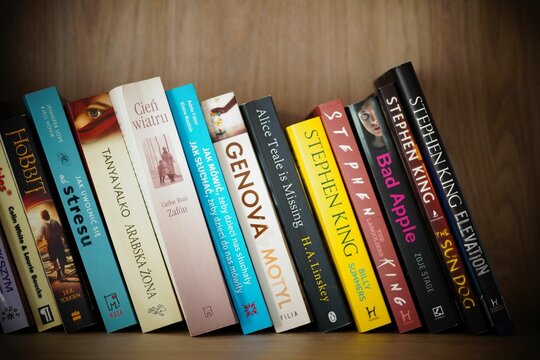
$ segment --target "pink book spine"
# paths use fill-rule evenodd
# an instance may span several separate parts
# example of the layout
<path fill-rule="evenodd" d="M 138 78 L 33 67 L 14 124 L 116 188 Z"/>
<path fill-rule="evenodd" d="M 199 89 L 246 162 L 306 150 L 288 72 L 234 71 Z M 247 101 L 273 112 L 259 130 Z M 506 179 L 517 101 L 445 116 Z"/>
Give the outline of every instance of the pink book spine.
<path fill-rule="evenodd" d="M 422 325 L 400 263 L 373 188 L 353 132 L 346 115 L 341 100 L 337 99 L 320 105 L 314 109 L 313 114 L 321 117 L 326 132 L 352 204 L 354 209 L 375 267 L 399 332 L 404 333 L 418 328 Z"/>

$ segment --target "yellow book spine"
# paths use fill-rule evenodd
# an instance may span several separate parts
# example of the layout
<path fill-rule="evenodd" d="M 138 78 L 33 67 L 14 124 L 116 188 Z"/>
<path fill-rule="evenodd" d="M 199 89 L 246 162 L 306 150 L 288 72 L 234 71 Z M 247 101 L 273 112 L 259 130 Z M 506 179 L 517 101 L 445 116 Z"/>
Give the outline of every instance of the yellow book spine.
<path fill-rule="evenodd" d="M 0 139 L 0 221 L 2 225 L 23 287 L 38 331 L 41 332 L 57 326 L 62 325 L 61 317 L 40 256 L 20 196 L 2 141 Z"/>
<path fill-rule="evenodd" d="M 287 127 L 286 130 L 300 173 L 332 257 L 357 327 L 358 331 L 365 332 L 389 324 L 391 320 L 353 210 L 345 188 L 320 118 L 316 117 Z"/>

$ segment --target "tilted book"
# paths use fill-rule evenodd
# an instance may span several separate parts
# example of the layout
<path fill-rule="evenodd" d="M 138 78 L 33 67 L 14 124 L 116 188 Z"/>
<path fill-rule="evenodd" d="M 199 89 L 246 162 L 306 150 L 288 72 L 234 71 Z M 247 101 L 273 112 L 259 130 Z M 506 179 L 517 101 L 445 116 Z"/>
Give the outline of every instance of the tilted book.
<path fill-rule="evenodd" d="M 316 116 L 320 116 L 354 210 L 386 296 L 391 311 L 399 332 L 402 333 L 416 329 L 422 326 L 411 292 L 395 249 L 366 167 L 341 100 L 336 99 L 317 106 L 312 113 Z"/>
<path fill-rule="evenodd" d="M 418 309 L 423 317 L 423 323 L 431 333 L 440 332 L 457 325 L 459 321 L 454 302 L 440 268 L 425 225 L 394 144 L 385 122 L 376 98 L 372 96 L 365 100 L 346 107 L 347 113 L 350 119 L 370 169 L 374 184 L 377 190 L 397 246 L 400 252 L 403 265 L 408 276 L 417 301 Z"/>
<path fill-rule="evenodd" d="M 23 96 L 25 104 L 32 119 L 42 148 L 49 165 L 63 208 L 80 255 L 103 322 L 107 331 L 112 332 L 138 323 L 118 265 L 98 206 L 65 114 L 56 87 L 50 87 Z"/>
<path fill-rule="evenodd" d="M 459 303 L 459 307 L 472 333 L 479 334 L 488 331 L 488 324 L 483 313 L 482 305 L 477 297 L 452 233 L 438 197 L 434 189 L 429 175 L 407 120 L 403 113 L 402 106 L 393 83 L 376 89 L 386 121 L 414 192 L 421 211 L 437 248 L 439 257 Z"/>
<path fill-rule="evenodd" d="M 0 327 L 5 334 L 17 331 L 32 325 L 33 323 L 26 298 L 15 269 L 13 266 L 13 260 L 10 254 L 9 249 L 2 230 L 0 228 L 0 320 Z"/>
<path fill-rule="evenodd" d="M 276 332 L 283 332 L 310 323 L 310 318 L 293 263 L 286 244 L 282 230 L 273 205 L 235 97 L 233 92 L 203 101 L 201 104 L 208 128 L 240 223 Z"/>
<path fill-rule="evenodd" d="M 247 103 L 240 106 L 250 136 L 278 215 L 280 220 L 307 297 L 310 307 L 320 331 L 325 332 L 340 328 L 352 322 L 346 299 L 342 291 L 338 278 L 309 204 L 288 143 L 281 125 L 271 97 L 267 96 Z"/>
<path fill-rule="evenodd" d="M 82 154 L 104 216 L 114 248 L 142 331 L 147 332 L 181 321 L 182 317 L 173 287 L 143 198 L 109 97 L 106 92 L 91 97 L 67 103 L 66 108 L 76 141 Z"/>
<path fill-rule="evenodd" d="M 391 320 L 374 270 L 338 168 L 320 118 L 316 117 L 287 127 L 286 131 L 311 203 L 314 209 L 325 237 L 326 242 L 332 256 L 355 321 L 358 331 L 365 332 L 389 324 Z"/>
<path fill-rule="evenodd" d="M 29 119 L 22 115 L 0 122 L 0 133 L 22 201 L 37 246 L 62 318 L 64 328 L 67 333 L 73 332 L 95 324 L 97 320 L 93 303 L 82 273 L 83 269 L 81 261 L 76 252 L 73 236 L 69 230 L 65 231 L 64 227 L 65 219 L 61 219 L 62 213 L 58 210 L 59 204 L 56 196 L 49 184 L 50 175 L 39 148 Z"/>
<path fill-rule="evenodd" d="M 476 228 L 472 220 L 471 214 L 457 177 L 441 138 L 431 112 L 412 64 L 408 62 L 392 69 L 376 80 L 375 85 L 379 87 L 389 83 L 395 83 L 396 88 L 403 103 L 403 110 L 407 118 L 417 142 L 436 190 L 441 200 L 443 208 L 448 217 L 451 228 L 473 281 L 476 290 L 487 311 L 491 325 L 495 327 L 496 331 L 502 334 L 511 332 L 513 325 L 507 306 L 497 284 L 494 273 L 489 263 Z"/>
<path fill-rule="evenodd" d="M 160 78 L 154 78 L 121 86 L 111 90 L 110 95 L 126 145 L 163 253 L 191 336 L 195 336 L 228 326 L 236 323 L 228 292 L 208 230 L 196 191 Z"/>
<path fill-rule="evenodd" d="M 193 177 L 221 267 L 226 279 L 230 295 L 243 332 L 247 334 L 272 326 L 272 323 L 242 232 L 213 146 L 193 84 L 189 84 L 166 91 L 167 96 L 190 169 L 195 176 Z"/>
<path fill-rule="evenodd" d="M 51 288 L 36 245 L 31 230 L 15 181 L 3 143 L 0 136 L 0 194 L 0 222 L 4 229 L 6 240 L 13 256 L 14 263 L 20 277 L 22 286 L 26 295 L 33 318 L 38 331 L 41 332 L 62 325 L 61 317 Z"/>

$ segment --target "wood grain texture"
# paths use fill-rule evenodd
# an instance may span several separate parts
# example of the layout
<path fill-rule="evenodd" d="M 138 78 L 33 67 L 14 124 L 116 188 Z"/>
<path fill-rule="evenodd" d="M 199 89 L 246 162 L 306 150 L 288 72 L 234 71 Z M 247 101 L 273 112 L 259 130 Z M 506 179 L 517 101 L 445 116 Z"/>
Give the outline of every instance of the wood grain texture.
<path fill-rule="evenodd" d="M 107 1 L 2 1 L 0 5 L 0 96 L 13 114 L 23 111 L 21 99 L 24 93 L 55 84 L 66 99 L 75 100 L 126 83 L 160 75 L 167 88 L 193 81 L 201 100 L 233 90 L 241 102 L 269 94 L 273 96 L 284 126 L 303 119 L 316 104 L 338 97 L 348 104 L 362 99 L 373 91 L 372 81 L 388 68 L 409 60 L 413 61 L 468 200 L 484 246 L 517 324 L 540 319 L 535 306 L 540 296 L 540 225 L 538 180 L 540 176 L 540 160 L 537 142 L 540 136 L 540 118 L 536 107 L 540 96 L 539 4 L 534 1 L 284 1 Z"/>

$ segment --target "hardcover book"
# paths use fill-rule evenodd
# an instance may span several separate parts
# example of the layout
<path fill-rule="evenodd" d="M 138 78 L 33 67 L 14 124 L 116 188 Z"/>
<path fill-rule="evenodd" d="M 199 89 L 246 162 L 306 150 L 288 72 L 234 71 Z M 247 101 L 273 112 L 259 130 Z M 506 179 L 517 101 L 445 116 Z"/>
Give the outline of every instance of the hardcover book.
<path fill-rule="evenodd" d="M 213 146 L 193 84 L 189 84 L 166 91 L 169 103 L 191 172 L 196 175 L 193 179 L 203 208 L 207 223 L 222 270 L 225 276 L 231 298 L 243 332 L 247 334 L 272 326 L 272 323 L 241 229 Z"/>
<path fill-rule="evenodd" d="M 424 223 L 400 160 L 385 122 L 376 98 L 372 96 L 365 100 L 346 107 L 347 113 L 352 123 L 370 169 L 373 181 L 378 192 L 397 246 L 400 251 L 403 265 L 408 276 L 417 301 L 418 309 L 422 315 L 424 324 L 430 332 L 434 333 L 443 331 L 458 324 L 459 318 L 453 301 L 435 255 Z"/>
<path fill-rule="evenodd" d="M 191 336 L 195 336 L 228 326 L 236 323 L 235 316 L 208 230 L 195 188 L 160 78 L 154 78 L 121 86 L 111 90 L 110 95 L 126 145 L 163 253 Z"/>
<path fill-rule="evenodd" d="M 0 177 L 0 222 L 5 233 L 6 240 L 13 256 L 14 263 L 20 278 L 22 286 L 26 295 L 33 318 L 38 331 L 41 332 L 62 325 L 61 317 L 51 288 L 36 245 L 31 230 L 9 163 L 1 137 L 0 138 Z"/>
<path fill-rule="evenodd" d="M 106 92 L 66 104 L 67 114 L 77 143 L 82 154 L 104 216 L 117 257 L 142 331 L 147 332 L 181 321 L 182 317 L 173 287 L 144 201 L 109 97 Z"/>
<path fill-rule="evenodd" d="M 201 103 L 205 119 L 237 214 L 273 323 L 276 332 L 282 332 L 310 323 L 309 314 L 292 260 L 285 242 L 284 236 L 261 171 L 234 94 L 232 92 L 206 100 Z"/>
<path fill-rule="evenodd" d="M 377 92 L 388 127 L 395 143 L 416 197 L 421 211 L 427 224 L 438 251 L 439 258 L 445 269 L 462 313 L 469 328 L 475 335 L 488 331 L 488 325 L 484 317 L 480 302 L 474 291 L 468 274 L 444 213 L 438 197 L 434 189 L 423 160 L 409 126 L 408 122 L 403 113 L 402 106 L 395 88 L 393 84 L 389 84 L 378 89 Z"/>
<path fill-rule="evenodd" d="M 395 322 L 400 333 L 411 331 L 422 326 L 413 298 L 396 252 L 382 212 L 353 132 L 348 120 L 341 100 L 336 99 L 317 106 L 313 111 L 313 115 L 321 117 L 322 122 L 339 168 L 352 205 L 365 240 L 368 247 Z"/>
<path fill-rule="evenodd" d="M 358 331 L 365 332 L 389 324 L 391 320 L 362 236 L 330 146 L 320 118 L 316 117 L 287 127 L 286 131 L 311 203 L 314 209 L 326 240 L 327 245 L 332 256 L 355 321 Z"/>
<path fill-rule="evenodd" d="M 64 225 L 65 220 L 61 219 L 56 198 L 49 185 L 49 174 L 38 147 L 29 119 L 22 115 L 0 122 L 0 132 L 11 167 L 34 238 L 60 313 L 65 331 L 69 333 L 91 326 L 97 321 L 92 300 L 82 274 L 82 264 L 74 251 L 75 247 L 74 240 L 69 230 L 65 232 Z"/>
<path fill-rule="evenodd" d="M 112 332 L 138 323 L 111 246 L 109 237 L 79 153 L 55 86 L 24 95 L 24 101 L 32 120 L 59 194 L 63 208 L 80 255 L 103 322 L 107 331 Z"/>
<path fill-rule="evenodd" d="M 489 263 L 476 228 L 472 220 L 470 211 L 447 152 L 442 141 L 428 104 L 412 64 L 408 62 L 392 69 L 375 81 L 375 85 L 379 87 L 394 82 L 399 95 L 403 102 L 403 110 L 411 128 L 432 180 L 450 224 L 466 265 L 472 277 L 474 286 L 487 312 L 491 325 L 495 327 L 496 331 L 503 334 L 511 332 L 513 325 L 507 306 L 497 284 L 494 273 Z"/>
<path fill-rule="evenodd" d="M 33 324 L 30 313 L 27 312 L 28 306 L 25 295 L 13 266 L 13 261 L 10 255 L 8 247 L 2 229 L 0 229 L 0 274 L 2 274 L 0 280 L 0 327 L 5 334 L 17 331 L 30 326 Z"/>
<path fill-rule="evenodd" d="M 320 331 L 327 332 L 346 326 L 352 322 L 346 298 L 343 293 L 336 273 L 311 209 L 300 178 L 287 140 L 283 131 L 271 97 L 267 96 L 247 103 L 240 106 L 242 114 L 274 204 L 300 277 L 313 315 Z"/>

